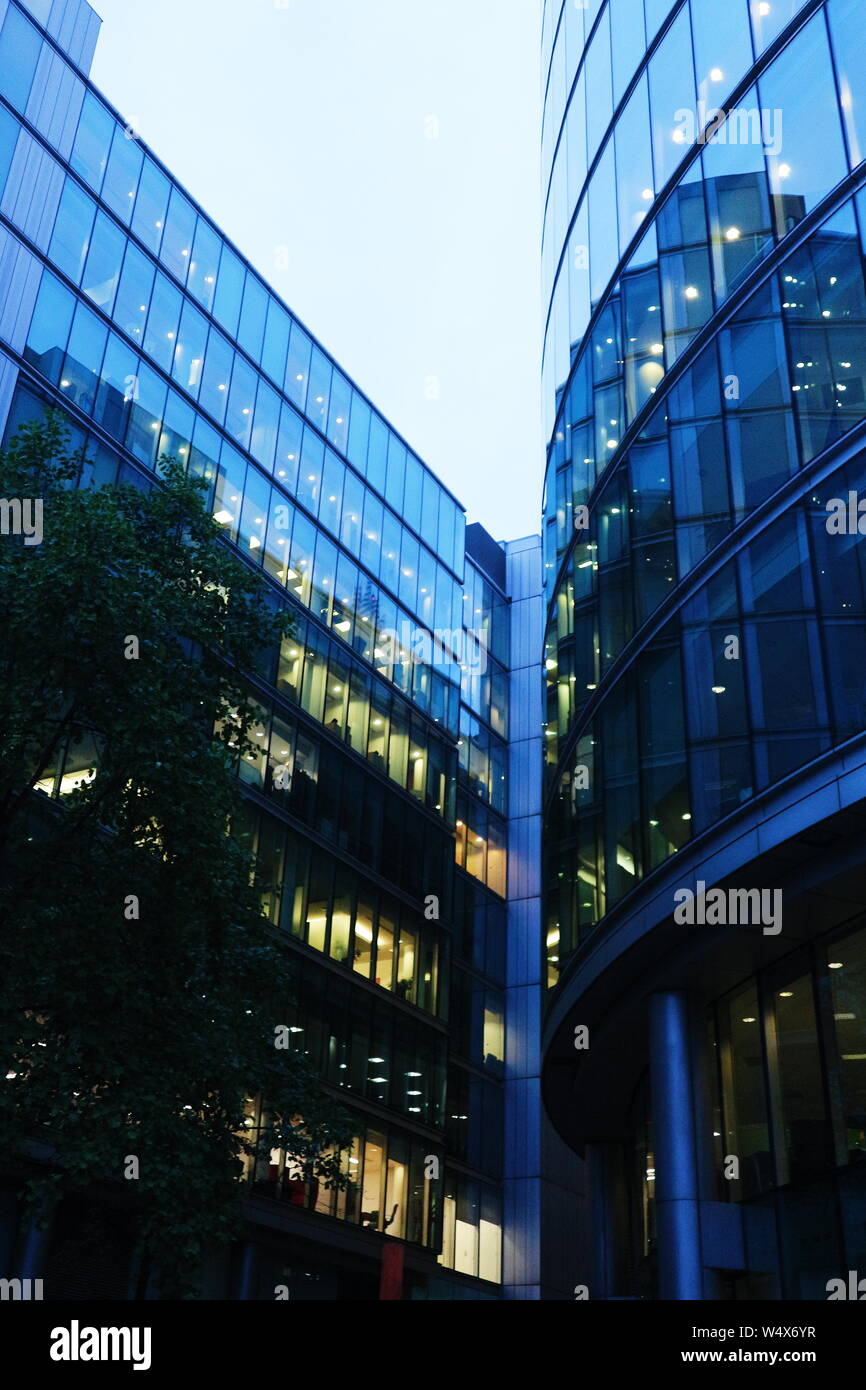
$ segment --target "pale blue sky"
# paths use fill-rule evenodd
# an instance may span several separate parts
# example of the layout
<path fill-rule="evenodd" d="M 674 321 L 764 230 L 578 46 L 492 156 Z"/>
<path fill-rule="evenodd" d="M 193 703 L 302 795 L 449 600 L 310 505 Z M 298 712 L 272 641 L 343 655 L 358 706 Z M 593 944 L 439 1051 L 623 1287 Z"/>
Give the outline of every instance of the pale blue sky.
<path fill-rule="evenodd" d="M 104 21 L 92 75 L 99 86 L 467 508 L 500 540 L 538 530 L 542 466 L 539 408 L 539 0 L 143 0 L 91 0 Z M 429 378 L 439 378 L 439 399 L 430 399 Z"/>

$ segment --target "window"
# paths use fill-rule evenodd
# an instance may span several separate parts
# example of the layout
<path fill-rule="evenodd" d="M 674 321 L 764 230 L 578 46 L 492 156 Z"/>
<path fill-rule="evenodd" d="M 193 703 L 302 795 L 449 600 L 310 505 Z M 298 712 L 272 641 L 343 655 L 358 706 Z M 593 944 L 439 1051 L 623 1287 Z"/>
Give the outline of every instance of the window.
<path fill-rule="evenodd" d="M 214 230 L 202 217 L 197 222 L 187 282 L 188 290 L 206 310 L 211 311 L 214 302 L 220 256 L 221 242 Z"/>
<path fill-rule="evenodd" d="M 209 333 L 199 395 L 199 402 L 221 425 L 225 419 L 234 357 L 233 351 L 227 340 L 212 327 Z"/>
<path fill-rule="evenodd" d="M 130 240 L 127 244 L 113 315 L 116 323 L 140 347 L 143 343 L 143 338 L 155 274 L 153 264 Z"/>
<path fill-rule="evenodd" d="M 72 180 L 67 178 L 61 197 L 49 250 L 49 257 L 66 276 L 77 286 L 80 282 L 90 242 L 90 235 L 94 220 L 95 209 L 91 198 Z"/>
<path fill-rule="evenodd" d="M 49 380 L 56 384 L 60 379 L 63 357 L 76 304 L 75 298 L 55 276 L 45 271 L 42 276 L 39 292 L 24 351 L 25 359 L 34 366 Z"/>
<path fill-rule="evenodd" d="M 759 81 L 762 108 L 784 113 L 784 137 L 778 152 L 767 155 L 778 237 L 782 237 L 801 221 L 848 171 L 839 118 L 839 110 L 823 14 L 818 13 L 781 54 Z"/>
<path fill-rule="evenodd" d="M 82 291 L 108 315 L 112 313 L 126 242 L 124 235 L 104 213 L 99 212 L 96 218 L 82 281 Z"/>
<path fill-rule="evenodd" d="M 145 155 L 132 222 L 132 230 L 149 250 L 155 254 L 159 252 L 162 239 L 170 191 L 170 184 L 168 179 L 150 158 Z"/>
<path fill-rule="evenodd" d="M 302 411 L 305 407 L 309 381 L 310 361 L 312 346 L 310 339 L 303 329 L 293 321 L 291 331 L 285 378 L 285 393 Z"/>
<path fill-rule="evenodd" d="M 225 428 L 244 449 L 249 449 L 252 431 L 258 378 L 253 369 L 239 354 L 235 354 L 228 407 L 226 414 Z"/>
<path fill-rule="evenodd" d="M 124 128 L 115 124 L 111 151 L 101 195 L 102 199 L 121 221 L 128 226 L 132 218 L 143 164 L 143 154 L 136 140 L 128 136 Z"/>
<path fill-rule="evenodd" d="M 196 213 L 192 206 L 176 188 L 172 188 L 160 256 L 163 262 L 184 285 L 189 271 L 196 222 Z"/>
<path fill-rule="evenodd" d="M 277 385 L 283 387 L 291 326 L 291 318 L 272 296 L 268 303 L 267 321 L 261 360 L 263 368 Z"/>
<path fill-rule="evenodd" d="M 73 149 L 70 158 L 70 166 L 99 194 L 102 186 L 115 124 L 110 114 L 89 90 L 85 95 Z"/>
<path fill-rule="evenodd" d="M 151 299 L 144 339 L 144 350 L 165 372 L 170 371 L 175 351 L 180 313 L 183 300 L 181 294 L 165 276 L 157 271 Z"/>
<path fill-rule="evenodd" d="M 261 352 L 268 307 L 268 295 L 261 283 L 248 271 L 246 278 L 242 309 L 238 334 L 238 343 L 253 359 L 258 360 Z"/>
<path fill-rule="evenodd" d="M 172 369 L 172 376 L 196 398 L 198 394 L 208 332 L 208 325 L 204 315 L 197 311 L 189 301 L 185 300 L 177 338 Z"/>
<path fill-rule="evenodd" d="M 124 441 L 136 385 L 139 366 L 138 356 L 112 332 L 109 336 L 107 349 L 101 373 L 101 382 L 94 414 L 97 421 L 117 440 Z"/>
<path fill-rule="evenodd" d="M 79 303 L 75 313 L 60 385 L 65 396 L 74 403 L 86 414 L 90 414 L 94 408 L 102 363 L 108 336 L 107 331 L 94 314 Z"/>

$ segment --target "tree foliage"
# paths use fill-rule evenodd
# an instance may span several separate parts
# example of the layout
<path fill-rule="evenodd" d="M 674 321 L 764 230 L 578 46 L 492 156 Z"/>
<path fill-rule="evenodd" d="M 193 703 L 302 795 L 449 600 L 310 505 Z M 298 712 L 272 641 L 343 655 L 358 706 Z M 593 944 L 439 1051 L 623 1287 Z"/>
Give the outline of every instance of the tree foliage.
<path fill-rule="evenodd" d="M 78 488 L 82 457 L 71 454 L 59 419 L 24 426 L 0 457 L 0 497 L 43 500 L 43 540 L 29 547 L 15 535 L 0 538 L 0 1057 L 0 1155 L 5 1166 L 33 1160 L 35 1142 L 47 1160 L 29 1180 L 29 1192 L 44 1205 L 69 1190 L 112 1179 L 125 1184 L 144 1252 L 159 1270 L 166 1294 L 192 1296 L 202 1250 L 236 1232 L 243 1160 L 253 1147 L 247 1121 L 249 1097 L 267 1096 L 269 1124 L 258 1137 L 260 1150 L 285 1146 L 308 1173 L 338 1183 L 337 1149 L 350 1139 L 346 1116 L 332 1105 L 303 1056 L 274 1047 L 292 987 L 287 954 L 261 913 L 261 890 L 242 840 L 228 833 L 241 801 L 228 738 L 246 740 L 250 713 L 243 676 L 286 629 L 287 619 L 269 607 L 261 579 L 230 550 L 205 505 L 204 484 L 163 460 L 163 486 Z M 125 1180 L 128 1156 L 138 1158 L 138 1179 Z M 50 797 L 65 754 L 69 772 Z"/>

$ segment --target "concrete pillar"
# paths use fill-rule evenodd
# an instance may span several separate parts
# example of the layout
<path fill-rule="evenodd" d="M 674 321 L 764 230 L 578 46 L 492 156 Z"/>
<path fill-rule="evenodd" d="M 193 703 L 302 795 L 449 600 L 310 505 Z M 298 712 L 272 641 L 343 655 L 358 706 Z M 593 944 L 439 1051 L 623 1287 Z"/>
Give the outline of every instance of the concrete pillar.
<path fill-rule="evenodd" d="M 654 994 L 650 1004 L 650 1040 L 652 1103 L 659 1279 L 659 1295 L 662 1300 L 700 1300 L 703 1296 L 703 1278 L 700 1217 L 701 1165 L 697 1084 L 689 999 L 681 990 Z"/>

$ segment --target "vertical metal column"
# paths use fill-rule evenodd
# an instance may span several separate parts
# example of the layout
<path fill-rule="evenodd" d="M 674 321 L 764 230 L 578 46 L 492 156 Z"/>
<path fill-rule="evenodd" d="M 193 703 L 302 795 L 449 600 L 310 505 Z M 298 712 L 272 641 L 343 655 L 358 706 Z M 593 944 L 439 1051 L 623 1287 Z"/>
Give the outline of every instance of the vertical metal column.
<path fill-rule="evenodd" d="M 660 1293 L 661 1300 L 701 1300 L 703 1292 L 700 1214 L 701 1179 L 697 1121 L 696 1087 L 688 996 L 680 991 L 653 994 L 650 1006 L 650 1038 L 653 1130 Z"/>

